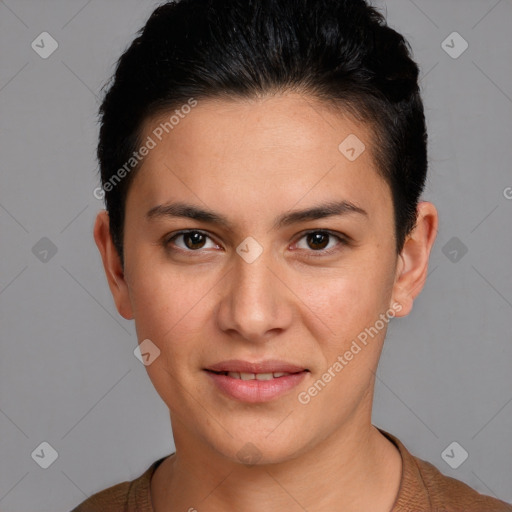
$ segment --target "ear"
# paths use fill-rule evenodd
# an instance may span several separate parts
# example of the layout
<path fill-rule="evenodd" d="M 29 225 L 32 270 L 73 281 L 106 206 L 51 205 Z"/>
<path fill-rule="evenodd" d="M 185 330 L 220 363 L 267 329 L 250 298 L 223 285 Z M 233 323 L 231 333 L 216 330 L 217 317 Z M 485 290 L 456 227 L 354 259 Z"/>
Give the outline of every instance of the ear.
<path fill-rule="evenodd" d="M 102 210 L 97 215 L 94 228 L 94 238 L 100 253 L 109 286 L 118 311 L 125 319 L 133 319 L 133 315 L 129 292 L 121 262 L 110 233 L 109 218 L 107 210 Z"/>
<path fill-rule="evenodd" d="M 438 214 L 434 204 L 424 201 L 417 206 L 417 220 L 414 230 L 408 235 L 398 259 L 395 282 L 393 289 L 393 301 L 400 304 L 403 308 L 395 316 L 407 316 L 412 309 L 414 300 L 420 293 L 425 283 L 428 271 L 429 256 L 437 234 L 438 222 Z"/>

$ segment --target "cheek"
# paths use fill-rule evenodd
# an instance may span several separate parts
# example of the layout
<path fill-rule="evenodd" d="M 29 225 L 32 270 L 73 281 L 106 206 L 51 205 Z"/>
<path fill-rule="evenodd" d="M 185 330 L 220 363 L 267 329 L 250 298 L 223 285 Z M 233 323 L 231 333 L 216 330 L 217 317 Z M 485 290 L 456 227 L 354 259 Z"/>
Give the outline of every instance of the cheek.
<path fill-rule="evenodd" d="M 185 319 L 189 329 L 195 324 L 190 322 L 190 317 L 201 311 L 201 299 L 211 287 L 206 276 L 204 280 L 190 275 L 190 271 L 178 266 L 167 265 L 147 258 L 138 260 L 147 262 L 145 264 L 135 263 L 130 269 L 130 297 L 137 326 L 142 330 L 144 335 L 148 337 L 160 337 L 180 326 L 181 320 Z"/>
<path fill-rule="evenodd" d="M 187 278 L 186 273 L 154 266 L 147 266 L 147 270 L 132 274 L 134 285 L 130 290 L 132 301 L 138 340 L 150 339 L 160 351 L 159 356 L 146 369 L 155 389 L 162 399 L 170 408 L 182 410 L 190 405 L 186 399 L 187 393 L 183 392 L 184 386 L 190 393 L 194 390 L 196 376 L 190 372 L 190 368 L 196 366 L 196 361 L 204 347 L 200 342 L 205 339 L 200 332 L 204 332 L 207 300 L 204 296 L 211 286 L 198 286 L 198 280 Z"/>
<path fill-rule="evenodd" d="M 161 386 L 169 387 L 169 379 L 180 374 L 180 380 L 187 378 L 186 369 L 197 365 L 197 361 L 208 346 L 204 341 L 211 324 L 213 303 L 212 298 L 215 294 L 216 286 L 223 286 L 218 276 L 206 272 L 202 275 L 195 270 L 194 275 L 181 267 L 153 263 L 132 268 L 130 292 L 138 340 L 150 339 L 160 350 L 160 358 L 146 368 L 157 389 Z"/>
<path fill-rule="evenodd" d="M 302 291 L 307 298 L 306 303 L 312 311 L 316 313 L 317 317 L 323 320 L 337 340 L 346 339 L 355 335 L 370 324 L 374 323 L 379 314 L 387 310 L 392 286 L 388 269 L 378 266 L 369 258 L 366 263 L 362 257 L 360 263 L 351 266 L 323 278 L 317 276 L 306 280 L 302 278 Z"/>
<path fill-rule="evenodd" d="M 391 287 L 389 268 L 374 264 L 372 265 L 360 264 L 334 279 L 321 283 L 322 299 L 316 298 L 312 293 L 310 300 L 318 314 L 330 328 L 330 335 L 326 338 L 316 338 L 322 343 L 326 366 L 322 371 L 321 380 L 326 379 L 328 389 L 317 402 L 319 408 L 328 403 L 336 402 L 340 405 L 337 415 L 341 418 L 355 408 L 368 389 L 377 366 L 388 323 L 381 320 L 381 314 L 388 312 Z"/>

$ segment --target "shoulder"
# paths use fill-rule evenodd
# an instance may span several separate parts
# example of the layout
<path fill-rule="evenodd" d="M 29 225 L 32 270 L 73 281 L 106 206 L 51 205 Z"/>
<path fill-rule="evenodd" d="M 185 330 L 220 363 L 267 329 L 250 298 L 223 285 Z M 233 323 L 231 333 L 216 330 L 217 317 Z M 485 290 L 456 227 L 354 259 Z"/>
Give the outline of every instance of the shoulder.
<path fill-rule="evenodd" d="M 71 511 L 72 512 L 98 512 L 102 510 L 107 510 L 113 512 L 125 512 L 130 488 L 131 482 L 126 481 L 103 490 L 91 496 Z"/>
<path fill-rule="evenodd" d="M 512 512 L 512 505 L 492 497 L 481 494 L 463 482 L 443 474 L 433 464 L 413 456 L 413 458 L 426 489 L 432 505 L 432 509 L 441 512 L 453 512 L 457 511 L 472 512 L 479 512 L 483 511 L 494 512 Z"/>
<path fill-rule="evenodd" d="M 402 477 L 399 492 L 393 508 L 393 512 L 427 511 L 440 512 L 512 512 L 512 505 L 492 497 L 481 494 L 461 481 L 445 475 L 438 470 L 433 464 L 412 455 L 401 442 L 398 438 L 380 429 L 381 433 L 391 441 L 398 449 L 402 458 Z"/>
<path fill-rule="evenodd" d="M 102 512 L 106 511 L 111 512 L 152 512 L 151 496 L 150 487 L 151 478 L 156 469 L 168 456 L 159 459 L 151 464 L 140 476 L 133 480 L 119 483 L 94 494 L 74 508 L 71 512 Z"/>

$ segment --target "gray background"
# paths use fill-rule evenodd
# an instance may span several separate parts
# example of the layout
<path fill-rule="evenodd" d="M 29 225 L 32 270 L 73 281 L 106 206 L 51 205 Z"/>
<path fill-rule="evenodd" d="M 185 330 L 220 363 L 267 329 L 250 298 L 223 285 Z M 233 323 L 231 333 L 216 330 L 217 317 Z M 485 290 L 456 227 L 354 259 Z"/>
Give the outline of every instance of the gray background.
<path fill-rule="evenodd" d="M 158 2 L 129 0 L 56 0 L 48 1 L 0 0 L 0 215 L 1 237 L 0 280 L 1 341 L 0 378 L 0 507 L 3 512 L 66 511 L 100 489 L 138 476 L 156 459 L 173 451 L 168 411 L 151 384 L 144 367 L 132 354 L 137 342 L 133 324 L 121 318 L 114 307 L 92 235 L 94 216 L 104 205 L 92 195 L 98 184 L 95 151 L 100 90 L 113 71 L 115 62 Z M 389 23 L 408 38 L 422 70 L 422 87 L 429 129 L 430 175 L 424 198 L 437 204 L 441 219 L 427 283 L 409 317 L 391 322 L 379 370 L 373 423 L 398 436 L 413 453 L 486 494 L 512 502 L 512 328 L 511 232 L 512 198 L 512 0 L 391 0 L 375 3 L 387 9 Z M 41 58 L 30 45 L 44 30 L 50 33 L 60 46 L 48 59 Z M 468 460 L 453 470 L 440 455 L 455 440 L 469 453 Z M 42 469 L 31 455 L 46 440 L 59 454 L 49 469 Z M 453 59 L 441 44 L 455 30 L 470 44 L 463 54 Z M 447 39 L 452 53 L 462 48 L 460 39 Z M 49 243 L 43 237 L 50 239 L 58 251 L 53 255 Z M 462 451 L 458 448 L 450 454 L 455 461 Z"/>

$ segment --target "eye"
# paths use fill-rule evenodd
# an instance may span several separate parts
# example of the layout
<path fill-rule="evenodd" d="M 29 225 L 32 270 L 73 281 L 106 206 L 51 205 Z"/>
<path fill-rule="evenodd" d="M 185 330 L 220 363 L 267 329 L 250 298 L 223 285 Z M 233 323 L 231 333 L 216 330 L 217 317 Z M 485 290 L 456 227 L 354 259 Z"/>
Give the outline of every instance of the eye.
<path fill-rule="evenodd" d="M 317 230 L 305 233 L 295 245 L 296 248 L 308 252 L 308 256 L 315 257 L 328 255 L 336 252 L 349 243 L 345 238 L 325 230 Z M 198 230 L 187 230 L 178 232 L 165 238 L 163 242 L 164 247 L 169 251 L 186 252 L 190 253 L 199 252 L 203 249 L 214 249 L 220 247 L 209 235 L 202 231 Z"/>
<path fill-rule="evenodd" d="M 172 250 L 172 245 L 176 246 L 180 250 L 188 252 L 196 252 L 201 249 L 215 248 L 219 246 L 204 232 L 196 230 L 191 230 L 187 231 L 181 231 L 165 239 L 164 242 L 165 247 Z M 208 248 L 207 241 L 210 240 L 211 245 Z"/>
<path fill-rule="evenodd" d="M 341 249 L 341 246 L 349 244 L 347 243 L 349 242 L 342 237 L 325 230 L 319 230 L 315 231 L 311 231 L 302 236 L 296 246 L 299 249 L 311 252 L 320 253 L 311 256 L 320 256 L 333 253 Z M 304 239 L 305 243 L 301 243 Z"/>

